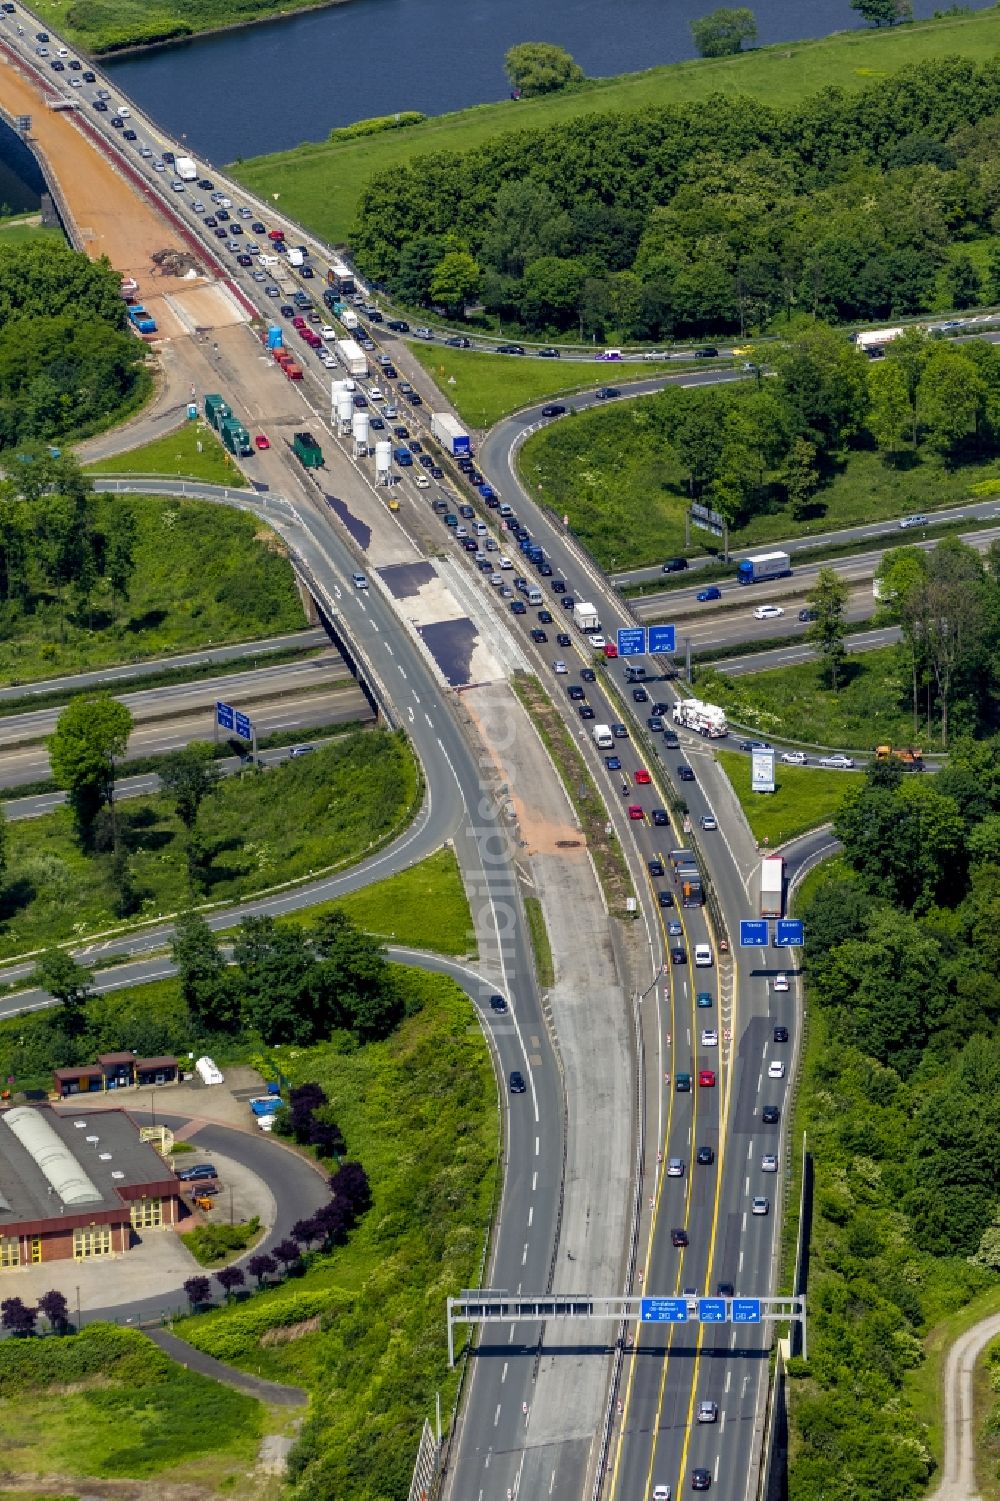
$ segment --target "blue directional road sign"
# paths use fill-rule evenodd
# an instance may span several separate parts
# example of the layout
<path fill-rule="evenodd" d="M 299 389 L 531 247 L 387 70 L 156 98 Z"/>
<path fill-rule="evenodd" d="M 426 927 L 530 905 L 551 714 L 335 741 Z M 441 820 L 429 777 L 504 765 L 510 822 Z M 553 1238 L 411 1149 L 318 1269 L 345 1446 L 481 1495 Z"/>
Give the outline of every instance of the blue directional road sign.
<path fill-rule="evenodd" d="M 617 630 L 617 650 L 620 657 L 642 656 L 646 654 L 646 631 L 644 627 L 632 627 Z"/>
<path fill-rule="evenodd" d="M 641 1322 L 683 1323 L 687 1321 L 687 1306 L 685 1298 L 641 1298 Z"/>
<path fill-rule="evenodd" d="M 649 651 L 650 655 L 665 654 L 673 654 L 676 648 L 676 630 L 674 625 L 657 625 L 648 627 Z"/>
<path fill-rule="evenodd" d="M 216 714 L 218 726 L 231 731 L 234 727 L 234 712 L 232 706 L 220 701 L 216 701 Z"/>
<path fill-rule="evenodd" d="M 790 946 L 799 947 L 803 946 L 804 940 L 803 922 L 799 920 L 787 919 L 779 919 L 776 924 L 775 946 Z"/>
<path fill-rule="evenodd" d="M 235 729 L 236 733 L 241 737 L 249 740 L 253 738 L 253 734 L 251 721 L 249 717 L 238 711 L 234 712 Z"/>
<path fill-rule="evenodd" d="M 726 1319 L 726 1302 L 724 1298 L 707 1297 L 699 1299 L 699 1318 L 702 1323 L 724 1323 Z"/>
<path fill-rule="evenodd" d="M 768 943 L 769 925 L 767 920 L 740 920 L 740 947 L 766 947 Z"/>
<path fill-rule="evenodd" d="M 756 1298 L 733 1298 L 731 1317 L 734 1324 L 761 1323 L 761 1300 Z"/>

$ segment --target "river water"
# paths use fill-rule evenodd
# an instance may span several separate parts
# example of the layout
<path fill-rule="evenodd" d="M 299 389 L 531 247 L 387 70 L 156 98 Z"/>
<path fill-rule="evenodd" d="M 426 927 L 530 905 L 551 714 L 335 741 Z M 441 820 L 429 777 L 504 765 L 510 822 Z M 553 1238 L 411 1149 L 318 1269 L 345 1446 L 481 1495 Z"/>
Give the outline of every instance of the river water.
<path fill-rule="evenodd" d="M 106 62 L 105 66 L 126 92 L 195 154 L 221 164 L 322 139 L 333 126 L 402 109 L 436 114 L 506 97 L 503 57 L 508 46 L 525 40 L 555 42 L 570 51 L 588 76 L 605 76 L 693 57 L 689 22 L 712 9 L 712 0 L 545 0 L 459 0 L 349 0 L 346 4 Z M 859 19 L 846 0 L 751 0 L 761 43 L 789 41 L 856 27 Z M 942 0 L 914 0 L 914 15 L 925 18 L 942 6 Z M 971 0 L 972 9 L 986 8 L 993 0 Z"/>

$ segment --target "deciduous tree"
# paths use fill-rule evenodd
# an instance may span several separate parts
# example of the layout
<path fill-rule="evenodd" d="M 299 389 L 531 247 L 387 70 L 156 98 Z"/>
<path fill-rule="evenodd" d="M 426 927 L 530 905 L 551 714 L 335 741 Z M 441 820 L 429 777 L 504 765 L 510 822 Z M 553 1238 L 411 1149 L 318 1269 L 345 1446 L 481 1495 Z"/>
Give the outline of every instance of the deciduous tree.
<path fill-rule="evenodd" d="M 39 957 L 31 979 L 33 984 L 45 990 L 61 1003 L 63 1024 L 68 1036 L 78 1036 L 85 1029 L 84 1009 L 92 994 L 92 971 L 74 960 L 64 949 L 50 948 Z"/>
<path fill-rule="evenodd" d="M 696 47 L 701 57 L 720 57 L 740 52 L 745 42 L 753 43 L 757 36 L 757 27 L 753 11 L 746 7 L 722 7 L 703 17 L 691 22 L 691 31 Z"/>
<path fill-rule="evenodd" d="M 817 617 L 809 623 L 806 634 L 807 639 L 818 648 L 829 675 L 831 688 L 836 692 L 839 685 L 838 680 L 845 658 L 846 619 L 845 612 L 848 595 L 847 585 L 832 567 L 824 566 L 818 572 L 816 584 L 807 596 L 807 602 Z"/>
<path fill-rule="evenodd" d="M 526 98 L 559 90 L 584 79 L 583 71 L 565 49 L 548 43 L 523 43 L 511 47 L 505 55 L 505 68 L 511 88 Z"/>
<path fill-rule="evenodd" d="M 95 818 L 103 806 L 113 804 L 116 761 L 124 755 L 133 725 L 132 715 L 126 706 L 106 693 L 76 696 L 61 713 L 54 733 L 47 742 L 52 773 L 57 785 L 68 792 L 81 838 L 87 843 Z"/>

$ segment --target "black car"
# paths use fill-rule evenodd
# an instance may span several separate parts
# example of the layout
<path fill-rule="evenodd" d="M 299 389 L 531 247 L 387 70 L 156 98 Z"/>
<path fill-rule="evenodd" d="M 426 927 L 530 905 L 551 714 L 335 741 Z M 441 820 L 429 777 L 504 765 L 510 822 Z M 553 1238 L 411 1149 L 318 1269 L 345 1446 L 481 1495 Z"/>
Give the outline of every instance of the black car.
<path fill-rule="evenodd" d="M 369 426 L 370 430 L 375 430 L 379 431 L 384 430 L 384 422 L 382 418 L 376 415 L 374 415 L 369 418 Z"/>
<path fill-rule="evenodd" d="M 246 254 L 239 254 L 237 257 L 238 264 L 243 267 L 250 267 L 253 263 L 253 258 Z"/>
<path fill-rule="evenodd" d="M 251 230 L 254 234 L 263 235 L 267 232 L 264 224 L 259 221 L 254 221 L 251 225 Z"/>
<path fill-rule="evenodd" d="M 443 479 L 443 470 L 437 464 L 432 464 L 429 471 L 433 479 L 438 480 Z"/>
<path fill-rule="evenodd" d="M 82 77 L 84 82 L 92 83 L 96 81 L 96 74 L 90 70 L 83 71 Z"/>
<path fill-rule="evenodd" d="M 629 738 L 627 727 L 623 724 L 615 722 L 611 724 L 612 734 L 617 739 L 622 739 Z"/>
<path fill-rule="evenodd" d="M 111 123 L 112 127 L 120 130 L 124 130 L 124 120 L 118 116 L 112 116 L 110 123 Z"/>
<path fill-rule="evenodd" d="M 506 1013 L 507 1009 L 507 1004 L 503 995 L 495 994 L 490 996 L 489 1004 L 493 1012 L 499 1014 Z"/>
<path fill-rule="evenodd" d="M 610 387 L 601 387 L 595 393 L 595 400 L 606 400 L 616 398 L 620 396 L 621 392 L 618 388 Z"/>
<path fill-rule="evenodd" d="M 564 580 L 560 579 L 554 579 L 551 587 L 554 593 L 561 594 L 565 593 L 566 589 L 566 584 Z"/>
<path fill-rule="evenodd" d="M 108 105 L 104 100 L 98 99 L 93 102 L 93 107 L 96 111 L 104 113 L 108 112 Z"/>
<path fill-rule="evenodd" d="M 512 600 L 510 607 L 513 614 L 520 615 L 525 615 L 527 608 L 523 600 Z"/>
<path fill-rule="evenodd" d="M 703 1146 L 697 1149 L 696 1158 L 697 1165 L 711 1165 L 715 1159 L 715 1155 L 713 1149 L 709 1146 Z"/>
<path fill-rule="evenodd" d="M 524 347 L 516 344 L 506 344 L 497 347 L 496 353 L 511 355 L 524 355 L 526 351 Z"/>
<path fill-rule="evenodd" d="M 221 225 L 215 228 L 213 232 L 216 238 L 223 240 L 227 239 L 227 231 L 225 227 Z"/>
<path fill-rule="evenodd" d="M 520 1071 L 515 1070 L 510 1073 L 509 1080 L 509 1086 L 511 1094 L 520 1094 L 525 1093 L 526 1089 L 525 1081 Z"/>
<path fill-rule="evenodd" d="M 669 818 L 666 810 L 659 808 L 652 809 L 652 820 L 654 826 L 664 827 L 669 826 Z"/>
<path fill-rule="evenodd" d="M 592 683 L 596 681 L 596 673 L 594 669 L 589 667 L 581 669 L 580 675 L 582 680 L 589 683 Z"/>
<path fill-rule="evenodd" d="M 761 1117 L 763 1123 L 768 1124 L 777 1124 L 780 1120 L 780 1107 L 773 1105 L 767 1105 L 762 1108 Z"/>
<path fill-rule="evenodd" d="M 137 140 L 137 132 L 133 129 L 129 128 L 124 131 L 123 138 L 131 142 Z"/>
<path fill-rule="evenodd" d="M 471 347 L 471 340 L 464 336 L 454 336 L 449 338 L 445 341 L 447 346 L 457 348 L 467 349 Z"/>
<path fill-rule="evenodd" d="M 687 962 L 687 951 L 685 947 L 680 945 L 670 947 L 670 959 L 672 964 L 677 965 L 685 965 Z"/>
<path fill-rule="evenodd" d="M 717 347 L 713 346 L 704 346 L 694 350 L 693 354 L 695 358 L 714 358 L 719 356 L 719 351 Z"/>
<path fill-rule="evenodd" d="M 418 461 L 423 468 L 430 469 L 433 467 L 433 460 L 431 456 L 423 452 L 419 457 Z"/>
<path fill-rule="evenodd" d="M 692 1470 L 692 1490 L 699 1491 L 708 1491 L 711 1485 L 711 1472 L 707 1469 L 702 1467 L 698 1467 Z M 714 349 L 713 354 L 718 353 Z"/>
<path fill-rule="evenodd" d="M 535 628 L 530 631 L 531 638 L 535 644 L 546 644 L 548 639 L 545 631 L 538 628 Z"/>
<path fill-rule="evenodd" d="M 211 1164 L 199 1163 L 179 1170 L 176 1175 L 181 1181 L 188 1182 L 198 1181 L 204 1179 L 213 1179 L 217 1177 L 217 1172 Z"/>
<path fill-rule="evenodd" d="M 421 453 L 423 449 L 422 443 L 418 440 L 414 439 L 410 439 L 407 443 L 407 447 L 411 453 L 416 454 Z M 463 508 L 463 514 L 465 514 L 465 509 Z M 469 514 L 473 514 L 470 509 Z"/>
<path fill-rule="evenodd" d="M 695 775 L 692 769 L 687 765 L 683 763 L 677 766 L 677 774 L 680 781 L 687 782 L 694 782 Z"/>
<path fill-rule="evenodd" d="M 165 149 L 162 153 L 162 159 L 166 162 L 171 164 L 175 162 L 175 154 L 171 151 Z"/>
<path fill-rule="evenodd" d="M 659 733 L 663 731 L 664 727 L 662 716 L 652 715 L 647 720 L 647 725 L 650 731 L 654 733 Z"/>
<path fill-rule="evenodd" d="M 303 266 L 299 268 L 299 275 L 306 279 L 313 279 L 315 274 L 312 268 L 308 266 Z"/>
<path fill-rule="evenodd" d="M 213 229 L 217 227 L 218 221 L 214 215 L 208 215 L 203 220 L 204 224 L 208 227 Z M 291 308 L 288 313 L 291 313 Z"/>
<path fill-rule="evenodd" d="M 786 1026 L 776 1025 L 773 1031 L 773 1038 L 776 1043 L 786 1043 L 788 1040 L 788 1030 Z"/>
<path fill-rule="evenodd" d="M 399 319 L 389 319 L 386 324 L 387 328 L 396 332 L 402 333 L 406 333 L 410 331 L 410 326 L 405 320 Z"/>
<path fill-rule="evenodd" d="M 553 623 L 553 617 L 548 610 L 542 609 L 538 614 L 538 620 L 541 625 L 549 625 Z"/>
<path fill-rule="evenodd" d="M 382 323 L 384 320 L 383 315 L 378 309 L 372 308 L 367 308 L 365 314 L 369 321 L 376 324 Z M 306 268 L 302 268 L 303 275 Z"/>
<path fill-rule="evenodd" d="M 394 434 L 397 438 L 406 439 L 409 437 L 409 429 L 403 425 L 396 425 L 393 429 Z"/>
<path fill-rule="evenodd" d="M 198 179 L 197 185 L 199 189 L 211 192 L 214 188 L 214 182 L 208 178 Z M 261 233 L 265 232 L 263 224 L 259 230 L 255 229 L 256 232 Z"/>
<path fill-rule="evenodd" d="M 560 351 L 554 347 L 546 347 L 537 351 L 538 357 L 551 358 L 560 358 Z"/>
<path fill-rule="evenodd" d="M 294 306 L 290 304 L 282 304 L 279 310 L 282 315 L 289 318 L 295 316 L 296 310 Z"/>
<path fill-rule="evenodd" d="M 585 692 L 579 685 L 571 684 L 568 688 L 568 695 L 571 701 L 578 702 L 584 701 L 585 697 Z"/>
<path fill-rule="evenodd" d="M 679 749 L 679 738 L 677 734 L 674 730 L 667 728 L 664 732 L 664 744 L 665 748 L 675 750 Z"/>
<path fill-rule="evenodd" d="M 815 621 L 818 617 L 818 611 L 807 607 L 799 610 L 797 619 L 801 622 L 806 622 Z"/>
<path fill-rule="evenodd" d="M 682 557 L 673 557 L 664 562 L 661 570 L 664 574 L 668 574 L 687 570 L 689 566 L 687 558 Z"/>
<path fill-rule="evenodd" d="M 664 868 L 662 862 L 658 856 L 653 856 L 647 862 L 647 866 L 650 876 L 657 878 L 662 878 L 664 874 Z"/>
<path fill-rule="evenodd" d="M 415 391 L 406 392 L 406 399 L 411 406 L 417 407 L 422 405 L 422 397 Z"/>
<path fill-rule="evenodd" d="M 668 890 L 661 890 L 658 894 L 658 898 L 659 906 L 663 909 L 672 908 L 674 904 L 673 894 Z"/>
<path fill-rule="evenodd" d="M 82 63 L 76 59 L 71 59 L 68 66 L 71 71 L 81 71 L 82 67 Z M 9 9 L 11 14 L 13 12 L 13 5 Z M 7 8 L 5 5 L 5 11 Z"/>
<path fill-rule="evenodd" d="M 542 408 L 541 415 L 548 418 L 556 417 L 565 414 L 566 410 L 565 406 L 561 404 L 549 404 Z"/>
<path fill-rule="evenodd" d="M 641 687 L 637 687 L 632 690 L 633 701 L 638 704 L 649 702 L 649 697 L 647 691 Z"/>
<path fill-rule="evenodd" d="M 238 223 L 232 223 L 230 226 L 230 234 L 234 236 L 242 236 L 244 232 L 242 226 Z"/>
<path fill-rule="evenodd" d="M 570 594 L 564 594 L 560 601 L 561 607 L 566 610 L 572 610 L 575 606 L 576 601 L 574 596 Z"/>
<path fill-rule="evenodd" d="M 65 65 L 61 60 L 57 59 L 52 61 L 51 66 L 52 70 L 61 72 L 65 70 Z"/>
<path fill-rule="evenodd" d="M 732 1297 L 736 1294 L 734 1284 L 728 1281 L 717 1281 L 716 1295 L 720 1297 Z"/>
<path fill-rule="evenodd" d="M 582 720 L 593 720 L 595 717 L 595 710 L 588 704 L 582 704 L 579 709 L 579 715 Z"/>
<path fill-rule="evenodd" d="M 673 1247 L 678 1248 L 686 1248 L 689 1244 L 689 1239 L 688 1234 L 684 1228 L 673 1228 L 671 1231 L 671 1242 Z"/>
<path fill-rule="evenodd" d="M 228 222 L 230 218 L 229 211 L 223 208 L 219 208 L 216 212 L 216 216 L 219 222 Z"/>

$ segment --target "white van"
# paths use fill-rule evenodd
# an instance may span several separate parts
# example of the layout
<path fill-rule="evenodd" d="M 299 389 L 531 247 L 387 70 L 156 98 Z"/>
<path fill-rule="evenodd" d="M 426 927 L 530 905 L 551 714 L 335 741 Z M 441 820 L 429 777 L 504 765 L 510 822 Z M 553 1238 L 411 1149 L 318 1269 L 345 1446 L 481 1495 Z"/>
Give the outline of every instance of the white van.
<path fill-rule="evenodd" d="M 597 747 L 602 750 L 610 750 L 614 748 L 614 738 L 610 726 L 605 724 L 595 724 L 593 731 L 593 735 L 594 741 Z"/>
<path fill-rule="evenodd" d="M 694 950 L 694 962 L 696 967 L 711 967 L 713 963 L 713 959 L 711 947 L 707 944 L 700 943 L 695 945 Z"/>

